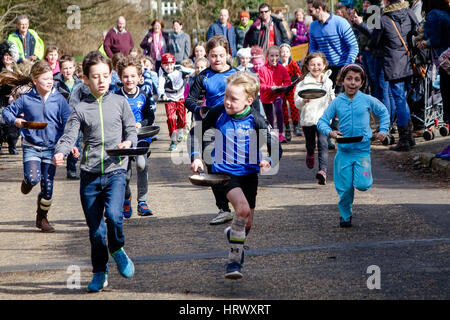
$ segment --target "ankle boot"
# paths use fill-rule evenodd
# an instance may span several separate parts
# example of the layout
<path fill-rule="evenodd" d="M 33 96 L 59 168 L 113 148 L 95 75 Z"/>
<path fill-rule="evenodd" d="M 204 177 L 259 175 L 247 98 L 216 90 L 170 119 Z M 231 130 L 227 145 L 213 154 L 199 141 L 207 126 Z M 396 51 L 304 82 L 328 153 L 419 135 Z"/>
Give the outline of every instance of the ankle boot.
<path fill-rule="evenodd" d="M 42 230 L 43 232 L 50 233 L 54 232 L 55 230 L 49 223 L 47 217 L 48 212 L 50 208 L 52 200 L 46 200 L 42 198 L 39 195 L 38 200 L 38 204 L 36 220 L 36 227 Z"/>
<path fill-rule="evenodd" d="M 408 133 L 408 140 L 410 147 L 414 147 L 416 144 L 413 133 L 414 130 L 413 123 L 411 120 L 409 120 L 408 125 L 409 132 Z"/>
<path fill-rule="evenodd" d="M 409 136 L 409 125 L 405 125 L 407 126 L 398 126 L 399 138 L 397 145 L 390 147 L 389 150 L 396 151 L 400 151 L 405 152 L 410 151 Z"/>

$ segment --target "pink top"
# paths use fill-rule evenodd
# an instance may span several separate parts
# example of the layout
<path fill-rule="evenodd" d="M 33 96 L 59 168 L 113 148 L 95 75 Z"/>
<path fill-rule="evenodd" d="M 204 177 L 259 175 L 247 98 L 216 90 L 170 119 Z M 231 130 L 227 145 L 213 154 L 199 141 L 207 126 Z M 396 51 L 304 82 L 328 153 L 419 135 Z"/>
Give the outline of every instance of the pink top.
<path fill-rule="evenodd" d="M 261 86 L 260 91 L 260 96 L 261 102 L 266 103 L 271 103 L 279 96 L 283 95 L 283 93 L 276 93 L 272 92 L 271 87 L 276 86 L 289 86 L 291 83 L 290 76 L 286 68 L 279 63 L 275 66 L 270 66 L 267 62 L 258 72 L 259 77 Z"/>

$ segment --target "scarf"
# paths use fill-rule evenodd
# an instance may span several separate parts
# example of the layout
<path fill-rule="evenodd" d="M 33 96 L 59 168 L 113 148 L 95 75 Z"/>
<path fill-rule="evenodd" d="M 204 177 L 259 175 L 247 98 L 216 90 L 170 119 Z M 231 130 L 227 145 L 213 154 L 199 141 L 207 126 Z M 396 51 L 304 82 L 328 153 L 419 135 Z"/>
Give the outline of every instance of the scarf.
<path fill-rule="evenodd" d="M 153 39 L 153 43 L 155 50 L 155 57 L 158 61 L 162 56 L 163 52 L 162 47 L 162 33 L 159 34 L 159 37 L 158 37 L 153 33 L 152 35 Z M 158 54 L 159 52 L 159 56 Z"/>
<path fill-rule="evenodd" d="M 179 53 L 180 51 L 180 46 L 178 41 L 183 35 L 185 33 L 181 30 L 177 35 L 174 31 L 171 35 L 172 40 L 173 40 L 174 45 L 174 49 L 175 53 Z"/>

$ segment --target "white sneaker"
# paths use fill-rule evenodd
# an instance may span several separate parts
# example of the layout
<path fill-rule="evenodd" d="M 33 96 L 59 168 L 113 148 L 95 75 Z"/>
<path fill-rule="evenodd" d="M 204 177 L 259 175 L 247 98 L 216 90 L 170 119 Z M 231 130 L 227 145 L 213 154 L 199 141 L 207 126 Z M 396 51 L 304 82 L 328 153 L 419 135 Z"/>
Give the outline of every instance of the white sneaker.
<path fill-rule="evenodd" d="M 221 209 L 217 215 L 217 216 L 212 219 L 209 224 L 212 225 L 217 225 L 225 223 L 230 221 L 233 219 L 233 215 L 232 212 L 224 211 Z"/>

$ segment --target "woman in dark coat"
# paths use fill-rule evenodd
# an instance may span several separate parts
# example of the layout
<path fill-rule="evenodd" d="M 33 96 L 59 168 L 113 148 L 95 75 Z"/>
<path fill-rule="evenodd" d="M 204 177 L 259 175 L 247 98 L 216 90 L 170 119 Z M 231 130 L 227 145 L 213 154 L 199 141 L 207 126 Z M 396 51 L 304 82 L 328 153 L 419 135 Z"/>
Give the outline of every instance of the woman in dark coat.
<path fill-rule="evenodd" d="M 154 20 L 151 25 L 151 27 L 141 43 L 140 46 L 144 51 L 144 55 L 150 56 L 154 66 L 154 70 L 158 73 L 159 69 L 161 65 L 161 58 L 164 53 L 168 52 L 169 37 L 168 33 L 164 31 L 164 22 L 159 20 Z"/>

